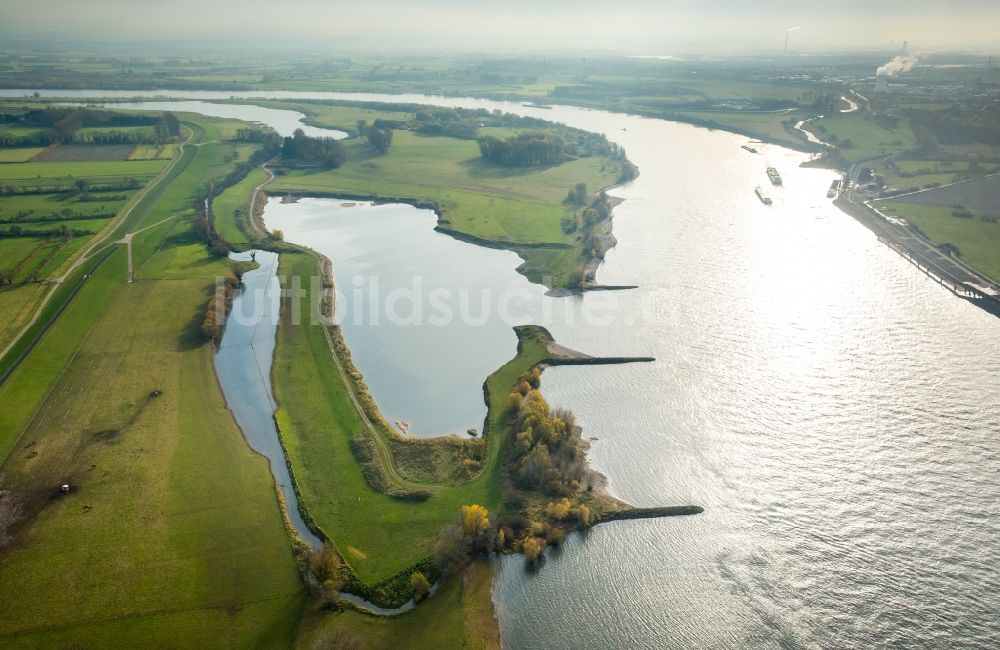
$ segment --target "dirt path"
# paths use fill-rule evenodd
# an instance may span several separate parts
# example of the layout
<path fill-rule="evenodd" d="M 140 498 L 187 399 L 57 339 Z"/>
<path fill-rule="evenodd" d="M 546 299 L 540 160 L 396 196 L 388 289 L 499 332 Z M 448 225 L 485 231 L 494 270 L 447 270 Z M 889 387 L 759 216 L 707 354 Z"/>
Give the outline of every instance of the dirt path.
<path fill-rule="evenodd" d="M 361 417 L 375 444 L 383 467 L 390 479 L 399 486 L 407 489 L 414 488 L 436 490 L 442 486 L 436 484 L 427 484 L 417 483 L 406 479 L 400 475 L 397 469 L 392 452 L 384 435 L 377 430 L 357 398 L 352 384 L 349 379 L 337 354 L 328 328 L 324 325 L 324 331 L 332 358 L 343 383 L 348 388 L 347 392 L 354 406 Z"/>
<path fill-rule="evenodd" d="M 263 238 L 268 234 L 261 221 L 257 220 L 255 211 L 258 196 L 262 191 L 265 186 L 273 181 L 275 176 L 268 165 L 278 159 L 276 157 L 262 164 L 261 167 L 268 175 L 267 179 L 256 186 L 250 200 L 248 218 L 248 222 L 253 236 L 257 238 Z"/>

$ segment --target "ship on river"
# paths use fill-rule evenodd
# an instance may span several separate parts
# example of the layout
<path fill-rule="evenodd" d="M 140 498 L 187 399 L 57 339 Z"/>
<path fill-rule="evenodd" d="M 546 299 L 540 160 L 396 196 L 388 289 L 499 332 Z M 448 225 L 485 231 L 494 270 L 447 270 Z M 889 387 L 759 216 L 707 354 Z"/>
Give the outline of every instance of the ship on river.
<path fill-rule="evenodd" d="M 773 167 L 767 167 L 767 173 L 772 184 L 776 186 L 780 186 L 783 182 L 781 177 L 777 169 Z"/>
<path fill-rule="evenodd" d="M 759 153 L 757 149 L 751 146 L 744 144 L 745 145 L 741 145 L 741 148 L 749 152 L 754 154 Z"/>
<path fill-rule="evenodd" d="M 754 189 L 757 196 L 764 205 L 770 206 L 773 202 L 771 198 L 766 195 L 761 187 L 759 185 Z"/>

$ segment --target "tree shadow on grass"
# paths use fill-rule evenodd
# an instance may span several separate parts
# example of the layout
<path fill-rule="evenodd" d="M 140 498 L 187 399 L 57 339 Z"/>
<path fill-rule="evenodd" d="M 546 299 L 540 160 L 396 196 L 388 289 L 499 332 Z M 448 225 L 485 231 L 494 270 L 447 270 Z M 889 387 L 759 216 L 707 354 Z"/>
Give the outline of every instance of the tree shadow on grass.
<path fill-rule="evenodd" d="M 478 157 L 468 159 L 457 163 L 471 178 L 516 178 L 543 172 L 554 167 L 558 167 L 560 163 L 549 165 L 525 167 L 520 167 L 500 165 Z"/>
<path fill-rule="evenodd" d="M 215 289 L 215 285 L 209 285 L 205 287 L 204 294 L 205 298 L 193 312 L 188 320 L 182 328 L 178 336 L 177 343 L 177 352 L 189 351 L 207 345 L 212 345 L 212 343 L 206 340 L 201 331 L 201 326 L 205 318 L 205 311 L 212 296 L 214 295 Z"/>

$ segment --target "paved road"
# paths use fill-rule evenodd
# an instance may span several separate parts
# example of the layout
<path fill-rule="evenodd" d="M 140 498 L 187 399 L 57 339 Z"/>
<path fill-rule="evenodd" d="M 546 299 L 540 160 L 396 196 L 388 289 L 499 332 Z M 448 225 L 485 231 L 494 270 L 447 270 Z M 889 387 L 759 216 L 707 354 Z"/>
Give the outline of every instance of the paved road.
<path fill-rule="evenodd" d="M 892 248 L 960 296 L 989 299 L 988 296 L 1000 297 L 1000 286 L 984 276 L 960 259 L 948 253 L 915 232 L 904 220 L 884 214 L 867 201 L 857 196 L 858 178 L 862 170 L 876 158 L 853 163 L 845 176 L 846 189 L 843 196 L 850 205 L 852 214 L 864 223 Z"/>

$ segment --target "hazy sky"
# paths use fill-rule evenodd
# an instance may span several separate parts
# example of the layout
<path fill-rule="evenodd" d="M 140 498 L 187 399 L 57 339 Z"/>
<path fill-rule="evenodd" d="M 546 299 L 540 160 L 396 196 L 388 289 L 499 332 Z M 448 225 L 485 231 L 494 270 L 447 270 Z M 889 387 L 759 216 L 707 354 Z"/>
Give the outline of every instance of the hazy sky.
<path fill-rule="evenodd" d="M 986 49 L 1000 46 L 1000 0 L 957 0 L 952 3 L 892 0 L 771 1 L 719 0 L 493 0 L 431 0 L 406 2 L 399 0 L 160 0 L 3 0 L 1 32 L 8 35 L 54 32 L 91 38 L 198 39 L 213 36 L 228 39 L 264 38 L 277 41 L 327 41 L 370 46 L 502 49 L 507 48 L 605 50 L 669 54 L 697 44 L 714 49 L 782 48 L 786 28 L 802 27 L 791 34 L 791 47 L 805 49 L 860 48 L 873 49 L 908 40 L 913 47 L 929 49 L 947 47 Z"/>

